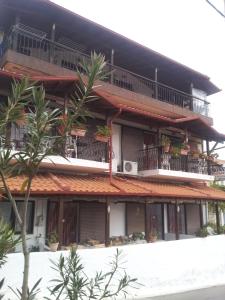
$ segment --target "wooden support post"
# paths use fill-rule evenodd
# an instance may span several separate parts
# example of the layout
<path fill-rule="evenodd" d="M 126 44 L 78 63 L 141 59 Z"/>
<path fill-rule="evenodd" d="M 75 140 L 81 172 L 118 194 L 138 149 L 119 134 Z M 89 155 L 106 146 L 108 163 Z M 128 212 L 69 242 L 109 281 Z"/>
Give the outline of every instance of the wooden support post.
<path fill-rule="evenodd" d="M 63 243 L 63 232 L 64 216 L 64 202 L 62 198 L 59 198 L 59 212 L 58 225 L 58 229 L 59 243 L 61 247 Z"/>
<path fill-rule="evenodd" d="M 216 222 L 217 234 L 220 234 L 220 222 L 219 209 L 219 205 L 218 200 L 215 205 L 216 211 Z"/>
<path fill-rule="evenodd" d="M 76 209 L 77 210 L 76 215 L 77 216 L 76 221 L 76 243 L 78 244 L 80 241 L 80 204 L 81 203 L 77 202 Z"/>
<path fill-rule="evenodd" d="M 177 199 L 176 202 L 174 206 L 175 208 L 175 236 L 176 240 L 179 240 L 179 207 Z"/>
<path fill-rule="evenodd" d="M 158 99 L 158 68 L 155 68 L 155 98 Z"/>
<path fill-rule="evenodd" d="M 105 245 L 106 247 L 110 246 L 110 201 L 107 197 L 105 205 Z"/>
<path fill-rule="evenodd" d="M 165 215 L 164 210 L 164 204 L 165 203 L 161 204 L 161 208 L 162 220 L 162 240 L 165 240 L 165 218 L 164 213 Z"/>
<path fill-rule="evenodd" d="M 202 228 L 204 224 L 202 223 L 204 223 L 203 220 L 203 210 L 202 201 L 200 201 L 199 208 L 199 216 L 200 224 L 200 228 Z"/>
<path fill-rule="evenodd" d="M 51 40 L 52 42 L 50 48 L 50 58 L 49 56 L 50 63 L 53 63 L 54 57 L 54 46 L 53 44 L 55 40 L 55 33 L 56 25 L 54 24 L 52 24 L 51 33 Z"/>
<path fill-rule="evenodd" d="M 211 175 L 211 167 L 210 162 L 211 161 L 207 160 L 207 169 L 208 175 Z M 206 146 L 207 156 L 211 155 L 210 154 L 209 146 L 209 142 L 210 141 L 206 140 Z"/>
<path fill-rule="evenodd" d="M 111 51 L 111 72 L 112 72 L 110 76 L 110 81 L 112 85 L 114 82 L 113 66 L 114 64 L 114 56 L 115 52 L 113 48 Z"/>
<path fill-rule="evenodd" d="M 148 243 L 150 242 L 150 205 L 146 200 L 145 202 L 145 238 Z"/>

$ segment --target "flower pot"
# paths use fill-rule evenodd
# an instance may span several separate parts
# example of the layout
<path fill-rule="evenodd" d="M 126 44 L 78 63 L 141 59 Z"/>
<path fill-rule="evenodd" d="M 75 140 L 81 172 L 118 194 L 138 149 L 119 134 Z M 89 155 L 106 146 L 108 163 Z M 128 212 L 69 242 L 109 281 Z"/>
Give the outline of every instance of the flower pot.
<path fill-rule="evenodd" d="M 97 135 L 95 135 L 95 139 L 98 141 L 106 143 L 109 141 L 109 136 Z"/>
<path fill-rule="evenodd" d="M 59 241 L 58 243 L 49 243 L 49 245 L 50 251 L 55 252 L 57 251 L 59 245 Z"/>
<path fill-rule="evenodd" d="M 185 149 L 181 149 L 181 150 L 180 154 L 183 155 L 188 155 L 189 150 Z"/>
<path fill-rule="evenodd" d="M 170 144 L 166 144 L 168 145 L 164 145 L 164 146 L 163 149 L 164 147 L 164 152 L 166 152 L 166 153 L 170 151 Z"/>
<path fill-rule="evenodd" d="M 71 136 L 78 136 L 82 137 L 85 136 L 86 132 L 86 129 L 76 128 L 75 127 L 71 129 L 71 134 L 70 132 Z"/>
<path fill-rule="evenodd" d="M 157 235 L 151 235 L 150 233 L 149 239 L 151 243 L 152 241 L 152 243 L 157 241 Z"/>

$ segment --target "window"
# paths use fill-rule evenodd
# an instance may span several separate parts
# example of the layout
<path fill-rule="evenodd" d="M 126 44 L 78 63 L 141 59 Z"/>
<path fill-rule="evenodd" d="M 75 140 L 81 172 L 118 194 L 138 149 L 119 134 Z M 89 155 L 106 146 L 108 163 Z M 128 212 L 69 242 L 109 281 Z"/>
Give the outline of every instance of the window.
<path fill-rule="evenodd" d="M 18 223 L 16 220 L 15 215 L 13 211 L 11 203 L 7 202 L 0 202 L 0 218 L 3 218 L 4 221 L 12 226 L 16 233 L 20 233 L 20 228 Z M 32 234 L 33 233 L 34 209 L 34 203 L 33 201 L 29 201 L 28 203 L 27 220 L 27 232 L 28 234 Z M 17 201 L 17 206 L 20 213 L 22 211 L 23 203 L 22 201 Z"/>

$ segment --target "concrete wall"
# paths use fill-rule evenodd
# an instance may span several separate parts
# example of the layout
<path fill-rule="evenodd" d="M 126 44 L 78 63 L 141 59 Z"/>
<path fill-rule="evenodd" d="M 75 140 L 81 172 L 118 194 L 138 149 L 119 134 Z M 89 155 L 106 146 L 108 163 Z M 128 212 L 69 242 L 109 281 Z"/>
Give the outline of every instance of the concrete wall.
<path fill-rule="evenodd" d="M 224 286 L 225 278 L 225 263 L 224 259 L 225 255 L 225 235 L 168 242 L 162 242 L 139 245 L 133 245 L 117 247 L 123 252 L 124 262 L 123 266 L 132 278 L 137 278 L 140 285 L 138 289 L 130 290 L 127 299 L 135 299 L 148 298 L 152 296 L 179 292 L 223 284 Z M 38 298 L 39 300 L 48 296 L 47 286 L 52 286 L 51 280 L 57 276 L 55 272 L 51 267 L 50 259 L 56 262 L 61 254 L 67 257 L 68 251 L 51 252 L 32 253 L 31 258 L 29 282 L 30 288 L 40 277 L 42 280 L 40 286 L 41 293 Z M 102 271 L 106 272 L 110 269 L 109 262 L 116 251 L 116 247 L 96 249 L 82 249 L 78 251 L 85 269 L 84 270 L 89 277 L 93 277 L 96 271 Z M 8 255 L 8 261 L 0 272 L 0 278 L 5 277 L 6 279 L 2 292 L 5 292 L 5 299 L 16 300 L 17 298 L 9 290 L 8 285 L 14 288 L 21 287 L 22 279 L 23 258 L 22 254 L 17 253 Z M 120 299 L 125 299 L 123 294 Z"/>
<path fill-rule="evenodd" d="M 110 236 L 124 236 L 125 234 L 125 204 L 123 203 L 111 203 L 110 208 Z"/>

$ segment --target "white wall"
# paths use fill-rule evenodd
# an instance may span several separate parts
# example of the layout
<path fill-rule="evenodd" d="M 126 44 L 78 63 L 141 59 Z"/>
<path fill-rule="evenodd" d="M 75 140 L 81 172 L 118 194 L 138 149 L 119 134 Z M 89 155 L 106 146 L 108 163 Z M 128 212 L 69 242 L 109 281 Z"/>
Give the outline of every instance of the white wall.
<path fill-rule="evenodd" d="M 124 236 L 125 234 L 125 204 L 123 203 L 111 203 L 110 208 L 110 237 L 115 236 Z"/>
<path fill-rule="evenodd" d="M 148 244 L 123 246 L 117 247 L 122 250 L 125 257 L 123 266 L 131 277 L 138 278 L 138 282 L 142 284 L 139 289 L 130 291 L 129 299 L 149 297 L 162 294 L 174 293 L 189 290 L 224 284 L 225 280 L 225 236 L 222 235 L 204 238 L 199 238 L 167 242 L 159 242 Z M 49 281 L 57 276 L 51 266 L 49 259 L 57 260 L 61 254 L 68 255 L 68 251 L 53 252 L 31 253 L 31 270 L 29 280 L 30 288 L 39 278 L 43 278 L 40 285 L 41 293 L 39 299 L 43 299 L 47 294 L 47 286 L 53 285 Z M 84 269 L 88 276 L 93 276 L 97 270 L 108 271 L 110 267 L 108 264 L 111 258 L 116 252 L 116 247 L 93 249 L 82 249 L 78 251 L 85 269 Z M 7 294 L 5 298 L 12 300 L 17 300 L 8 289 L 8 285 L 15 288 L 21 286 L 22 278 L 23 256 L 19 253 L 8 255 L 8 261 L 4 267 L 0 271 L 0 278 L 5 277 L 6 281 L 4 285 L 4 289 Z"/>
<path fill-rule="evenodd" d="M 112 129 L 113 133 L 112 137 L 112 141 L 113 155 L 112 168 L 113 172 L 117 172 L 117 167 L 121 165 L 121 126 L 116 124 L 113 124 Z"/>

